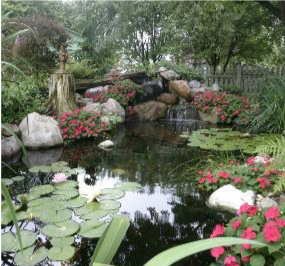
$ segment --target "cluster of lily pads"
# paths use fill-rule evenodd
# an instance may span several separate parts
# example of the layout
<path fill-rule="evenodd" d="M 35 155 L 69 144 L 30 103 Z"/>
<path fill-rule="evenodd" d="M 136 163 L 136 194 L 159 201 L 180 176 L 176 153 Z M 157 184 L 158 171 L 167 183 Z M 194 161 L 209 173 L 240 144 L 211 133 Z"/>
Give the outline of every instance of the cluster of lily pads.
<path fill-rule="evenodd" d="M 192 133 L 187 132 L 183 132 L 180 136 L 189 140 L 188 146 L 194 147 L 198 147 L 209 150 L 226 151 L 242 150 L 243 152 L 251 154 L 255 153 L 257 147 L 263 144 L 270 139 L 276 139 L 276 137 L 280 135 L 273 134 L 269 135 L 266 134 L 252 135 L 248 133 L 243 133 L 239 131 L 235 131 L 229 128 L 212 128 L 208 129 L 202 129 L 195 131 Z"/>
<path fill-rule="evenodd" d="M 21 229 L 21 235 L 24 251 L 21 252 L 17 237 L 13 232 L 9 231 L 2 234 L 1 248 L 2 252 L 15 253 L 14 261 L 17 265 L 22 266 L 34 265 L 42 261 L 47 258 L 54 261 L 63 261 L 71 259 L 75 252 L 75 247 L 72 245 L 75 240 L 74 235 L 90 239 L 99 238 L 105 230 L 113 215 L 119 211 L 120 204 L 117 200 L 125 195 L 125 191 L 134 191 L 140 188 L 140 184 L 133 182 L 120 182 L 116 184 L 114 188 L 106 188 L 101 190 L 95 201 L 87 202 L 87 199 L 79 194 L 78 182 L 73 180 L 67 180 L 59 183 L 39 185 L 31 188 L 28 193 L 20 194 L 16 196 L 16 201 L 14 205 L 18 221 L 34 221 L 41 225 L 40 232 L 52 246 L 48 250 L 49 245 L 37 246 L 37 235 L 35 232 Z M 62 171 L 68 175 L 81 173 L 85 170 L 81 168 L 70 169 L 65 162 L 60 162 L 47 166 L 36 166 L 29 169 L 33 173 L 43 172 L 46 173 L 58 171 Z M 12 224 L 12 219 L 6 202 L 2 202 L 1 223 L 3 227 Z"/>

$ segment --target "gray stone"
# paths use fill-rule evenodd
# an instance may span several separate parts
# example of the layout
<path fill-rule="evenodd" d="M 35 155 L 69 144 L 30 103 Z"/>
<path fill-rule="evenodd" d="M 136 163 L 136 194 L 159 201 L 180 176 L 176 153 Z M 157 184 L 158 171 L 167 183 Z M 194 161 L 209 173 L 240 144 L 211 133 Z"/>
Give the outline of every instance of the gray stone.
<path fill-rule="evenodd" d="M 144 120 L 153 121 L 165 117 L 167 109 L 167 105 L 165 103 L 153 101 L 151 101 L 137 105 L 134 107 L 134 111 L 138 116 L 140 120 Z"/>
<path fill-rule="evenodd" d="M 114 99 L 113 98 L 109 98 L 106 103 L 105 103 L 101 105 L 103 110 L 103 115 L 108 115 L 115 114 L 120 117 L 122 118 L 122 122 L 126 121 L 125 120 L 125 111 L 123 107 Z"/>
<path fill-rule="evenodd" d="M 171 70 L 167 70 L 159 73 L 164 79 L 171 81 L 169 80 L 175 80 L 180 79 L 180 75 L 178 75 L 175 71 Z"/>
<path fill-rule="evenodd" d="M 58 124 L 56 120 L 49 116 L 41 115 L 35 112 L 33 112 L 23 119 L 19 126 L 21 133 L 21 138 L 24 145 L 29 148 L 34 149 L 46 148 L 51 147 L 58 146 L 63 144 L 63 140 Z"/>
<path fill-rule="evenodd" d="M 254 205 L 255 197 L 255 195 L 253 191 L 249 190 L 245 192 L 243 192 L 235 187 L 231 185 L 226 185 L 222 187 L 213 192 L 210 196 L 209 201 L 209 205 L 212 207 L 219 208 L 230 211 L 235 212 L 239 209 L 242 204 L 247 203 L 250 205 Z"/>
<path fill-rule="evenodd" d="M 262 199 L 261 200 L 259 204 L 260 207 L 263 208 L 268 208 L 273 206 L 277 206 L 278 204 L 276 201 L 268 197 Z"/>
<path fill-rule="evenodd" d="M 102 110 L 101 104 L 99 103 L 88 103 L 82 110 L 86 112 L 90 113 L 94 112 L 99 113 L 101 114 Z"/>
<path fill-rule="evenodd" d="M 201 87 L 201 83 L 199 81 L 195 80 L 191 80 L 189 83 L 190 88 L 200 88 Z"/>
<path fill-rule="evenodd" d="M 11 124 L 7 123 L 9 124 L 4 124 L 4 126 L 12 130 L 14 134 L 17 134 L 15 135 L 20 136 L 20 131 L 18 125 L 14 124 Z M 1 134 L 7 137 L 12 136 L 12 135 L 7 129 L 3 128 L 1 128 Z"/>
<path fill-rule="evenodd" d="M 100 148 L 104 148 L 102 149 L 108 148 L 106 149 L 111 148 L 114 146 L 114 142 L 113 142 L 110 140 L 106 140 L 102 142 L 97 146 Z"/>
<path fill-rule="evenodd" d="M 21 152 L 21 148 L 19 144 L 18 144 L 13 136 L 10 137 L 1 139 L 1 158 L 4 159 L 10 159 L 14 157 L 17 157 Z"/>
<path fill-rule="evenodd" d="M 148 101 L 156 99 L 157 97 L 163 93 L 163 89 L 162 82 L 159 80 L 154 80 L 152 81 L 148 81 L 144 82 L 142 87 L 143 93 L 141 93 L 137 94 L 136 98 L 136 102 L 137 104 Z"/>

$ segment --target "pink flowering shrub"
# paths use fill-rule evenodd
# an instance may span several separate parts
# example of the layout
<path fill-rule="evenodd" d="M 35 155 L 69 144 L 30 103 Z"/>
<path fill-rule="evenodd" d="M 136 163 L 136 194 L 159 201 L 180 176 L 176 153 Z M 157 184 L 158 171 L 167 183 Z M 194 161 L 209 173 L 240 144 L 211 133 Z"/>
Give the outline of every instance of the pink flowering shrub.
<path fill-rule="evenodd" d="M 111 126 L 105 123 L 100 121 L 101 114 L 96 112 L 90 113 L 84 111 L 80 109 L 78 109 L 71 113 L 66 112 L 57 119 L 63 138 L 65 142 L 72 142 L 79 139 L 86 138 L 97 137 L 105 134 L 106 131 L 111 129 L 112 124 Z"/>
<path fill-rule="evenodd" d="M 246 97 L 232 94 L 229 94 L 225 92 L 206 92 L 202 93 L 195 94 L 192 104 L 195 109 L 204 113 L 210 113 L 215 107 L 218 117 L 218 122 L 224 124 L 231 124 L 235 123 L 241 125 L 247 125 L 254 118 L 255 114 L 254 110 L 253 105 L 251 105 Z"/>
<path fill-rule="evenodd" d="M 281 205 L 278 207 L 272 207 L 258 211 L 256 206 L 252 206 L 245 203 L 240 208 L 238 212 L 238 216 L 234 217 L 227 225 L 220 224 L 216 225 L 210 237 L 219 237 L 223 236 L 230 237 L 237 237 L 245 239 L 254 240 L 268 244 L 268 247 L 259 247 L 248 244 L 239 245 L 228 247 L 219 247 L 211 249 L 211 254 L 215 259 L 217 264 L 211 264 L 214 265 L 237 266 L 257 266 L 270 265 L 279 266 L 284 265 L 285 257 L 284 259 L 285 249 L 284 245 L 285 239 L 285 204 Z"/>
<path fill-rule="evenodd" d="M 196 172 L 197 176 L 197 182 L 199 188 L 204 190 L 211 191 L 215 190 L 220 187 L 227 184 L 231 184 L 240 189 L 245 190 L 250 189 L 261 194 L 265 195 L 269 193 L 277 177 L 285 175 L 284 171 L 279 171 L 268 168 L 272 162 L 268 159 L 264 157 L 262 161 L 259 157 L 249 157 L 247 160 L 245 165 L 241 165 L 241 163 L 235 160 L 231 160 L 226 164 L 220 163 L 204 170 L 199 170 Z"/>

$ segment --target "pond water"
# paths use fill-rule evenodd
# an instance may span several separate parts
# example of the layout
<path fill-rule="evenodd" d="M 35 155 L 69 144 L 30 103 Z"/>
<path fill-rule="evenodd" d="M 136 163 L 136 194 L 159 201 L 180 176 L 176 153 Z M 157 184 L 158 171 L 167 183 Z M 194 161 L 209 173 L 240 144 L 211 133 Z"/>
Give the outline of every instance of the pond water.
<path fill-rule="evenodd" d="M 70 167 L 83 167 L 90 176 L 93 184 L 95 180 L 103 187 L 111 187 L 119 181 L 133 181 L 142 184 L 142 189 L 136 192 L 126 192 L 125 196 L 119 200 L 121 204 L 120 213 L 127 213 L 131 219 L 131 223 L 126 236 L 120 248 L 113 261 L 113 265 L 141 266 L 147 261 L 160 252 L 174 246 L 192 241 L 201 239 L 209 236 L 215 224 L 224 222 L 229 214 L 216 211 L 207 207 L 205 195 L 196 190 L 187 177 L 183 175 L 183 167 L 177 167 L 199 157 L 208 153 L 195 148 L 188 147 L 185 140 L 179 136 L 183 130 L 187 130 L 187 124 L 161 122 L 159 123 L 129 123 L 117 130 L 112 137 L 116 144 L 115 148 L 110 151 L 103 151 L 98 149 L 96 144 L 91 141 L 75 144 L 69 147 L 59 148 L 43 152 L 30 152 L 30 165 L 61 160 L 68 161 Z M 96 240 L 81 239 L 76 244 L 77 252 L 70 264 L 64 265 L 88 265 L 96 244 Z M 204 252 L 183 260 L 175 265 L 199 266 L 209 265 L 212 261 L 209 252 Z M 25 181 L 24 185 L 14 188 L 14 194 L 27 191 L 33 185 L 44 184 L 50 182 L 44 176 L 36 175 Z M 16 175 L 5 167 L 2 171 L 2 177 L 9 178 Z M 23 164 L 19 164 L 14 167 L 20 173 L 27 172 L 27 167 Z M 30 223 L 24 228 L 31 230 L 40 230 L 36 224 Z M 62 265 L 59 263 L 45 260 L 39 265 Z M 7 257 L 2 255 L 2 262 L 6 265 L 15 265 L 6 263 Z M 196 128 L 202 126 L 198 124 L 191 124 L 189 128 Z"/>

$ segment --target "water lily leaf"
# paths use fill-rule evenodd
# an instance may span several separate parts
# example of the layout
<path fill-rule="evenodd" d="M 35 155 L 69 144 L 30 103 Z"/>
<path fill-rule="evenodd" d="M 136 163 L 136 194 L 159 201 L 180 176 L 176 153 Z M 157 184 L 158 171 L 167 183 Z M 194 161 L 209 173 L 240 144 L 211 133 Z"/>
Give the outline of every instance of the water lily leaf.
<path fill-rule="evenodd" d="M 54 224 L 49 224 L 43 227 L 42 229 L 42 233 L 47 236 L 50 237 L 62 237 L 69 236 L 74 234 L 78 231 L 80 227 L 79 224 L 72 220 L 68 220 L 66 221 Z"/>
<path fill-rule="evenodd" d="M 11 216 L 9 208 L 6 202 L 5 201 L 1 203 L 1 225 L 8 225 L 12 220 L 12 216 Z M 13 204 L 14 210 L 17 211 L 22 207 L 22 204 L 18 205 Z"/>
<path fill-rule="evenodd" d="M 107 210 L 101 210 L 100 209 L 93 211 L 93 212 L 82 215 L 81 218 L 85 220 L 96 220 L 100 218 L 102 218 L 108 215 L 109 213 L 109 211 Z"/>
<path fill-rule="evenodd" d="M 112 210 L 120 208 L 121 205 L 120 202 L 113 200 L 104 200 L 100 201 L 100 203 L 99 208 L 105 210 Z"/>
<path fill-rule="evenodd" d="M 47 210 L 41 213 L 39 218 L 45 223 L 57 223 L 62 222 L 68 220 L 72 217 L 72 213 L 70 210 L 66 209 L 62 210 L 55 211 L 51 210 Z"/>
<path fill-rule="evenodd" d="M 107 200 L 118 199 L 124 196 L 125 194 L 123 190 L 121 190 L 113 188 L 105 188 L 107 189 L 102 189 L 100 192 L 99 198 L 102 200 Z"/>
<path fill-rule="evenodd" d="M 81 216 L 81 215 L 93 212 L 96 210 L 98 210 L 100 205 L 98 202 L 91 202 L 87 204 L 82 207 L 77 209 L 76 211 L 75 209 L 75 214 Z"/>
<path fill-rule="evenodd" d="M 55 247 L 61 247 L 68 246 L 72 245 L 74 241 L 74 237 L 73 236 L 69 236 L 67 237 L 53 238 L 50 240 L 51 244 Z"/>
<path fill-rule="evenodd" d="M 116 183 L 115 186 L 118 190 L 119 189 L 126 191 L 135 191 L 141 188 L 141 185 L 139 183 L 135 182 L 118 182 L 120 183 Z"/>
<path fill-rule="evenodd" d="M 34 166 L 30 168 L 29 167 L 29 172 L 33 173 L 37 173 L 40 172 L 40 171 L 42 167 L 43 166 Z"/>
<path fill-rule="evenodd" d="M 1 235 L 1 251 L 4 252 L 15 252 L 21 249 L 19 243 L 18 238 L 12 232 L 8 232 Z M 30 246 L 35 242 L 37 237 L 35 233 L 31 231 L 25 230 L 20 230 L 21 237 L 22 243 L 23 248 L 26 248 Z"/>
<path fill-rule="evenodd" d="M 29 217 L 28 213 L 25 211 L 18 211 L 20 212 L 16 212 L 16 217 L 18 221 L 20 221 L 28 219 Z"/>
<path fill-rule="evenodd" d="M 62 210 L 67 208 L 67 201 L 63 200 L 59 201 L 53 200 L 50 198 L 42 198 L 44 199 L 48 199 L 40 204 L 33 206 L 29 206 L 30 208 L 28 209 L 31 209 L 36 212 L 41 212 L 45 210 L 54 210 L 52 211 Z"/>
<path fill-rule="evenodd" d="M 99 238 L 103 233 L 108 224 L 98 220 L 97 221 L 91 220 L 87 220 L 89 221 L 86 221 L 81 224 L 80 225 L 80 231 L 78 232 L 78 236 L 79 235 L 86 238 Z"/>
<path fill-rule="evenodd" d="M 42 198 L 39 198 L 29 201 L 27 205 L 29 207 L 34 207 L 39 205 L 48 204 L 51 202 L 51 198 L 44 197 L 40 197 Z"/>
<path fill-rule="evenodd" d="M 28 248 L 23 250 L 23 253 L 20 251 L 17 252 L 14 259 L 15 263 L 19 266 L 33 266 L 39 263 L 45 259 L 47 257 L 48 253 L 47 249 L 44 247 L 40 247 L 38 250 L 37 248 L 34 252 L 34 247 L 30 247 Z"/>
<path fill-rule="evenodd" d="M 68 162 L 64 161 L 59 161 L 52 163 L 51 166 L 59 166 L 57 165 L 62 166 L 67 166 L 68 164 Z"/>
<path fill-rule="evenodd" d="M 67 207 L 72 208 L 77 208 L 81 207 L 86 204 L 87 200 L 87 199 L 80 196 L 78 196 L 78 197 L 70 199 L 67 203 Z"/>
<path fill-rule="evenodd" d="M 51 185 L 38 185 L 40 186 L 35 186 L 30 189 L 30 193 L 41 195 L 45 195 L 50 193 L 54 191 L 54 187 Z"/>
<path fill-rule="evenodd" d="M 64 261 L 69 259 L 72 258 L 75 252 L 75 248 L 71 246 L 66 246 L 62 247 L 52 247 L 48 252 L 48 256 L 51 260 L 58 261 Z"/>
<path fill-rule="evenodd" d="M 5 178 L 0 179 L 3 181 L 6 186 L 9 186 L 13 184 L 13 180 L 11 179 Z"/>
<path fill-rule="evenodd" d="M 13 177 L 12 180 L 15 182 L 20 182 L 24 180 L 26 178 L 23 176 L 15 176 L 17 177 Z"/>
<path fill-rule="evenodd" d="M 27 193 L 22 193 L 24 194 L 20 194 L 16 196 L 16 199 L 21 202 L 26 204 L 28 202 L 35 199 L 39 198 L 40 196 L 39 194 Z"/>
<path fill-rule="evenodd" d="M 70 167 L 62 165 L 52 165 L 51 168 L 52 172 L 60 172 L 69 171 L 70 169 Z"/>
<path fill-rule="evenodd" d="M 54 195 L 63 195 L 67 198 L 69 199 L 78 196 L 79 193 L 77 189 L 71 188 L 64 188 L 66 189 L 61 188 L 63 189 L 58 189 L 54 191 Z"/>
<path fill-rule="evenodd" d="M 56 201 L 65 201 L 69 199 L 70 198 L 66 195 L 62 194 L 57 194 L 59 195 L 53 195 L 51 196 L 51 200 Z"/>
<path fill-rule="evenodd" d="M 61 189 L 74 188 L 78 186 L 78 182 L 73 180 L 68 180 L 63 182 L 57 183 L 55 184 L 55 188 L 57 189 Z"/>

